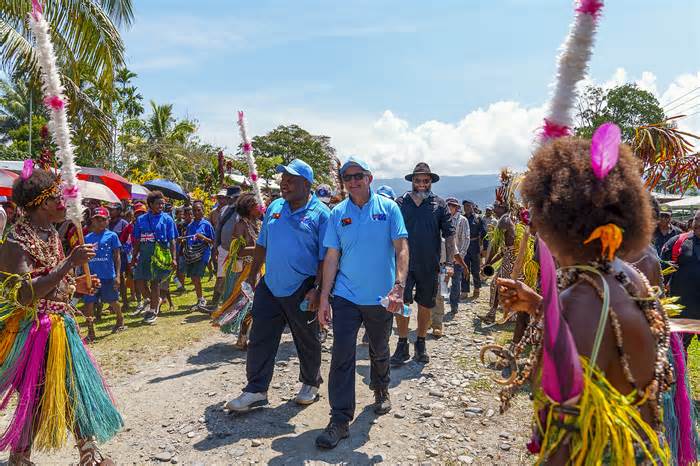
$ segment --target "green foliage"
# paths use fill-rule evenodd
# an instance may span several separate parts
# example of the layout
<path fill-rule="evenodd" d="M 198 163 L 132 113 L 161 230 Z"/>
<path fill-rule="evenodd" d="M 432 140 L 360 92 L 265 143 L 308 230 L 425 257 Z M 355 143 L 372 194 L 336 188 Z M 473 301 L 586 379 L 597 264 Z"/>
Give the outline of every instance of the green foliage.
<path fill-rule="evenodd" d="M 118 28 L 131 26 L 134 18 L 132 0 L 97 0 L 87 1 L 65 0 L 44 1 L 44 15 L 50 26 L 60 74 L 69 100 L 69 117 L 74 130 L 86 128 L 91 135 L 84 137 L 95 143 L 99 142 L 107 151 L 113 141 L 111 107 L 114 99 L 113 88 L 116 70 L 124 64 L 124 45 Z M 32 4 L 27 0 L 3 0 L 0 4 L 0 65 L 7 73 L 20 81 L 32 83 L 32 88 L 40 95 L 40 72 L 36 51 L 32 46 L 27 16 Z"/>
<path fill-rule="evenodd" d="M 279 164 L 287 164 L 297 158 L 303 160 L 313 168 L 317 183 L 330 183 L 333 178 L 330 168 L 336 151 L 330 144 L 330 138 L 326 136 L 319 136 L 311 134 L 297 125 L 293 124 L 288 126 L 279 126 L 263 136 L 255 136 L 252 140 L 256 162 L 259 174 L 264 178 L 271 178 L 275 173 L 275 167 Z M 235 166 L 241 172 L 247 174 L 248 170 L 240 145 L 237 155 L 238 160 Z"/>
<path fill-rule="evenodd" d="M 608 90 L 593 86 L 588 87 L 578 101 L 576 134 L 585 138 L 590 138 L 597 127 L 606 122 L 613 122 L 621 128 L 624 142 L 631 144 L 634 140 L 636 127 L 664 122 L 666 117 L 657 99 L 650 92 L 640 89 L 634 84 L 624 84 Z"/>
<path fill-rule="evenodd" d="M 10 130 L 6 133 L 12 142 L 8 147 L 14 152 L 23 154 L 21 158 L 24 159 L 28 158 L 29 150 L 29 138 L 30 128 L 28 124 L 23 124 L 16 129 Z M 31 128 L 32 138 L 32 157 L 36 159 L 41 152 L 41 137 L 40 133 L 43 126 L 47 124 L 47 119 L 41 115 L 33 115 Z"/>

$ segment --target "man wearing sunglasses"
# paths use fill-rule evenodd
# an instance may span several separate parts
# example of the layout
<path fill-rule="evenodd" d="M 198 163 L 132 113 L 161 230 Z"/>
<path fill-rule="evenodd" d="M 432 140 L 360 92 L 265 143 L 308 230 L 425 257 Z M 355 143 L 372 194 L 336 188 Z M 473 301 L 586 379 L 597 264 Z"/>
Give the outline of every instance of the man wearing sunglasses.
<path fill-rule="evenodd" d="M 367 163 L 352 157 L 340 168 L 340 175 L 349 196 L 332 210 L 323 243 L 327 249 L 323 272 L 324 278 L 319 307 L 319 319 L 324 326 L 330 322 L 332 299 L 334 337 L 329 375 L 329 400 L 331 407 L 331 421 L 315 441 L 320 448 L 334 448 L 340 440 L 348 436 L 348 424 L 354 418 L 355 396 L 356 342 L 360 325 L 364 324 L 368 338 L 370 359 L 370 387 L 375 393 L 374 413 L 382 415 L 390 411 L 389 387 L 390 359 L 389 341 L 394 313 L 403 311 L 403 291 L 408 265 L 407 233 L 400 210 L 395 202 L 371 191 L 372 176 Z M 385 297 L 389 300 L 386 309 L 378 302 Z"/>
<path fill-rule="evenodd" d="M 427 163 L 422 162 L 417 164 L 413 172 L 404 178 L 412 184 L 412 190 L 396 199 L 402 213 L 409 237 L 409 266 L 404 295 L 404 302 L 410 304 L 415 300 L 418 306 L 417 327 L 414 358 L 418 363 L 429 363 L 429 357 L 426 350 L 425 339 L 432 320 L 431 311 L 437 304 L 437 295 L 439 287 L 438 278 L 440 272 L 441 244 L 441 237 L 445 239 L 446 257 L 445 269 L 448 277 L 453 273 L 452 266 L 456 252 L 455 239 L 455 227 L 445 200 L 432 193 L 432 184 L 439 181 L 440 177 L 436 174 L 432 173 Z M 408 342 L 409 318 L 397 314 L 396 318 L 399 335 L 399 341 L 391 361 L 392 366 L 397 367 L 402 365 L 410 358 Z"/>
<path fill-rule="evenodd" d="M 308 319 L 308 313 L 300 310 L 301 302 L 308 301 L 308 311 L 317 310 L 321 280 L 321 267 L 326 251 L 322 244 L 330 211 L 311 191 L 314 178 L 313 169 L 302 160 L 296 159 L 285 165 L 277 166 L 277 172 L 282 174 L 280 186 L 282 198 L 274 201 L 267 208 L 253 255 L 253 260 L 247 281 L 251 287 L 255 287 L 261 267 L 265 263 L 265 274 L 260 280 L 255 291 L 251 313 L 253 320 L 248 347 L 246 364 L 247 384 L 240 396 L 228 402 L 226 406 L 230 411 L 245 412 L 255 407 L 268 404 L 267 393 L 273 374 L 276 354 L 285 325 L 289 325 L 299 359 L 301 388 L 295 399 L 296 404 L 309 405 L 318 400 L 318 389 L 322 381 L 320 373 L 321 357 L 321 346 L 318 319 Z"/>

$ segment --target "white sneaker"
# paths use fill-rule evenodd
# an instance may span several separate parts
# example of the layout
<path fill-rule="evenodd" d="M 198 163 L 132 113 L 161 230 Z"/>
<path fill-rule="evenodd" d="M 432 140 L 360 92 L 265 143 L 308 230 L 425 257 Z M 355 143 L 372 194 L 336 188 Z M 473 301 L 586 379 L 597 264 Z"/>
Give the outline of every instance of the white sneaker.
<path fill-rule="evenodd" d="M 256 407 L 268 405 L 267 392 L 257 393 L 242 392 L 237 398 L 233 399 L 226 403 L 225 407 L 231 411 L 241 413 L 247 412 Z"/>
<path fill-rule="evenodd" d="M 299 391 L 294 400 L 297 404 L 302 405 L 309 405 L 313 403 L 318 400 L 318 387 L 313 386 L 304 384 Z"/>

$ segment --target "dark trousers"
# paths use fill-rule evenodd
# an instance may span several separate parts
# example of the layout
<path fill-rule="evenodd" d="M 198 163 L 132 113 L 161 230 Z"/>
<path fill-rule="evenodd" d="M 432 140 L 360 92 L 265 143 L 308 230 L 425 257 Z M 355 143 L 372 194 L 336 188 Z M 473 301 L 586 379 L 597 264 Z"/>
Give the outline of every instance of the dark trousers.
<path fill-rule="evenodd" d="M 354 418 L 355 404 L 356 340 L 360 325 L 364 323 L 369 342 L 370 370 L 370 389 L 388 388 L 390 380 L 390 360 L 389 339 L 392 327 L 393 315 L 380 305 L 363 306 L 355 304 L 341 297 L 334 297 L 332 301 L 333 317 L 333 339 L 332 356 L 328 387 L 332 421 L 348 423 Z"/>
<path fill-rule="evenodd" d="M 319 324 L 314 313 L 300 311 L 299 307 L 306 294 L 313 286 L 314 277 L 309 277 L 291 296 L 278 298 L 272 294 L 263 279 L 256 288 L 252 309 L 253 322 L 248 345 L 246 367 L 248 385 L 244 388 L 244 392 L 255 393 L 266 392 L 272 379 L 276 355 L 285 324 L 289 324 L 300 363 L 300 381 L 308 385 L 319 387 L 322 381 L 320 373 L 321 357 L 321 344 L 319 340 Z"/>
<path fill-rule="evenodd" d="M 461 265 L 455 263 L 453 267 L 453 275 L 451 281 L 451 287 L 449 300 L 451 309 L 454 313 L 458 308 L 462 286 L 462 278 L 464 271 Z"/>
<path fill-rule="evenodd" d="M 470 251 L 464 259 L 466 263 L 469 268 L 469 272 L 463 274 L 462 285 L 462 291 L 468 293 L 470 290 L 470 285 L 469 278 L 471 274 L 475 289 L 481 288 L 481 279 L 480 274 L 481 268 L 480 253 L 476 252 L 472 253 Z"/>

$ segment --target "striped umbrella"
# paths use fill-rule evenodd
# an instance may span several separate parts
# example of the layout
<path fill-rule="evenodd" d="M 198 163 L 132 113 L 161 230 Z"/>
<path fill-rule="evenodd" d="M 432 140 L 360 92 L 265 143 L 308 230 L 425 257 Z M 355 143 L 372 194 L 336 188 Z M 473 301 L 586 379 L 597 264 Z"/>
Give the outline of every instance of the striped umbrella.
<path fill-rule="evenodd" d="M 19 175 L 9 170 L 5 169 L 0 169 L 0 196 L 5 196 L 9 199 L 12 195 L 12 187 L 14 182 L 19 176 Z"/>
<path fill-rule="evenodd" d="M 117 174 L 101 168 L 95 168 L 81 167 L 77 175 L 78 179 L 102 184 L 106 186 L 121 200 L 131 198 L 131 191 L 132 185 L 128 180 Z"/>

